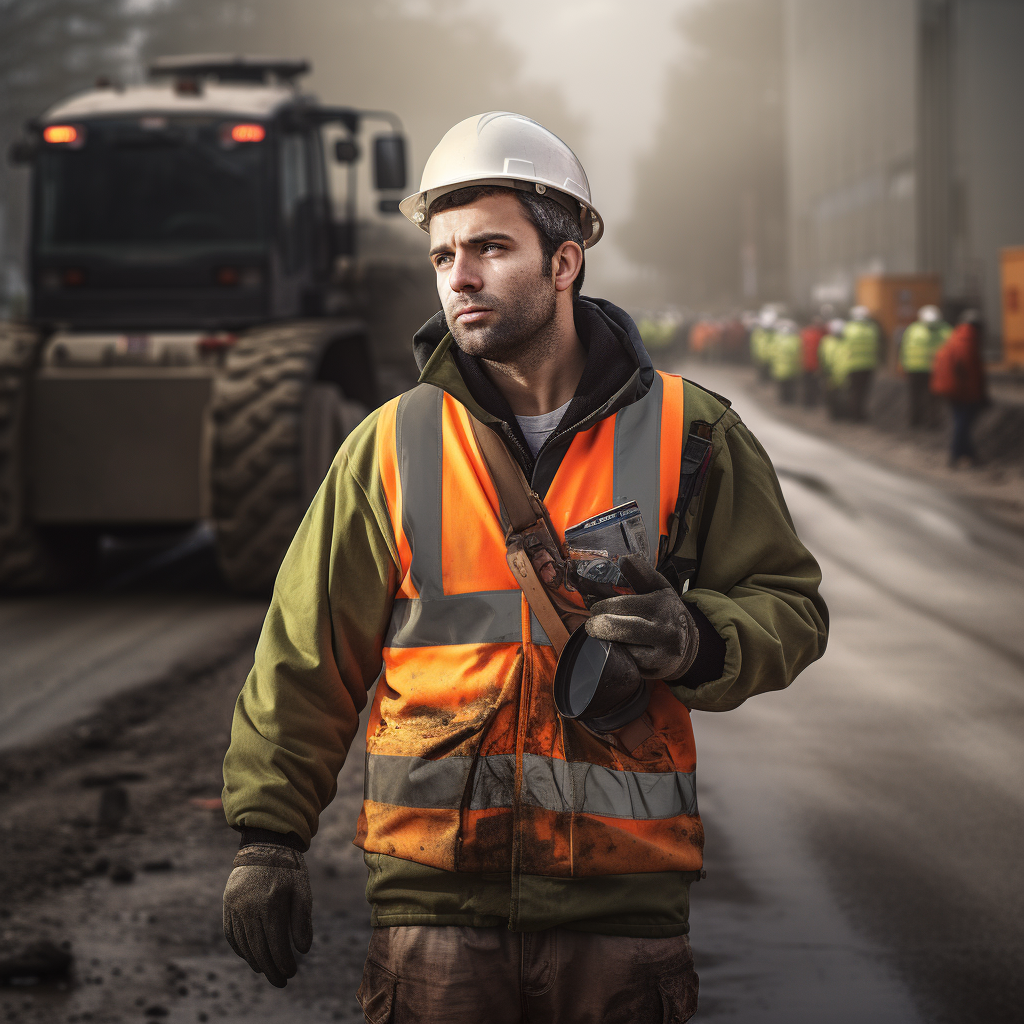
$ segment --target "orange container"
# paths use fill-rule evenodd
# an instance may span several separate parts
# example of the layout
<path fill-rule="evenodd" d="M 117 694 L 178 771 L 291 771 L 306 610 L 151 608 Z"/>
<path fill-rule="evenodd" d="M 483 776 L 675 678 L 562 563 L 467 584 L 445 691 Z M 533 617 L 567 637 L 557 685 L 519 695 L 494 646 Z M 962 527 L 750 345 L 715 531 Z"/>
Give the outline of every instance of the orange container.
<path fill-rule="evenodd" d="M 857 303 L 866 306 L 885 333 L 886 348 L 883 364 L 893 371 L 897 368 L 898 344 L 906 327 L 917 319 L 918 311 L 922 306 L 930 304 L 941 306 L 942 298 L 941 277 L 936 274 L 914 274 L 910 275 L 866 275 L 858 278 L 856 292 Z"/>
<path fill-rule="evenodd" d="M 1003 327 L 1003 365 L 1009 368 L 1024 368 L 1024 247 L 1002 248 L 1001 257 L 1001 267 Z"/>

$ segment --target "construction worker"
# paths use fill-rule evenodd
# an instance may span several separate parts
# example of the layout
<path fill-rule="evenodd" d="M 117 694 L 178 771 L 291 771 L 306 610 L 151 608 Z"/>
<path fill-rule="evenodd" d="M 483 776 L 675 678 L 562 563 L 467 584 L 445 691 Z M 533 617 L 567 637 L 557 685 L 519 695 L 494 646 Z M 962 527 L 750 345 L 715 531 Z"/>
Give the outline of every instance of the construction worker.
<path fill-rule="evenodd" d="M 771 352 L 774 336 L 774 329 L 778 319 L 777 311 L 770 307 L 764 307 L 760 313 L 756 324 L 751 332 L 750 340 L 752 361 L 757 371 L 758 379 L 762 382 L 767 382 L 771 376 L 772 357 Z"/>
<path fill-rule="evenodd" d="M 819 350 L 822 341 L 828 332 L 822 315 L 818 314 L 800 333 L 802 352 L 801 366 L 802 370 L 802 402 L 805 407 L 811 408 L 817 405 L 820 391 Z"/>
<path fill-rule="evenodd" d="M 857 305 L 850 311 L 850 319 L 845 326 L 842 341 L 842 359 L 849 416 L 855 422 L 864 422 L 867 418 L 867 402 L 880 354 L 880 340 L 878 326 L 870 319 L 870 311 L 864 305 Z"/>
<path fill-rule="evenodd" d="M 937 306 L 929 304 L 920 308 L 917 320 L 906 328 L 901 341 L 899 357 L 901 366 L 906 376 L 908 388 L 909 420 L 911 428 L 931 425 L 934 419 L 933 404 L 929 388 L 935 354 L 948 338 L 951 332 L 950 326 L 942 320 L 941 312 Z"/>
<path fill-rule="evenodd" d="M 787 319 L 779 321 L 775 331 L 771 351 L 771 374 L 777 385 L 779 401 L 784 404 L 795 404 L 797 397 L 797 390 L 801 371 L 802 349 L 801 340 L 795 323 Z"/>
<path fill-rule="evenodd" d="M 833 318 L 828 325 L 828 331 L 821 341 L 818 352 L 818 357 L 827 410 L 830 420 L 841 420 L 843 413 L 842 397 L 845 380 L 845 368 L 843 364 L 843 344 L 842 340 L 846 322 L 838 318 Z"/>
<path fill-rule="evenodd" d="M 426 162 L 419 191 L 401 202 L 403 213 L 427 232 L 442 310 L 413 339 L 421 383 L 373 413 L 347 438 L 299 528 L 279 573 L 252 669 L 237 702 L 225 766 L 224 809 L 242 842 L 224 893 L 225 932 L 235 951 L 282 987 L 311 943 L 310 889 L 303 859 L 376 683 L 366 728 L 365 797 L 354 841 L 364 850 L 373 932 L 359 996 L 367 1021 L 465 1022 L 686 1020 L 695 1011 L 697 982 L 687 935 L 689 888 L 701 871 L 703 832 L 697 811 L 690 709 L 728 710 L 754 693 L 784 687 L 825 648 L 826 619 L 817 564 L 796 536 L 770 461 L 727 402 L 678 377 L 655 371 L 632 319 L 608 301 L 581 297 L 585 253 L 604 230 L 583 169 L 567 145 L 539 124 L 517 114 L 494 112 L 468 118 L 447 133 Z M 619 590 L 586 608 L 580 593 L 566 590 L 565 530 L 631 499 L 643 514 L 632 555 L 618 561 Z M 603 652 L 586 705 L 560 716 L 553 691 L 557 654 L 574 619 Z"/>
<path fill-rule="evenodd" d="M 959 323 L 939 349 L 934 358 L 930 385 L 932 393 L 948 402 L 952 423 L 952 429 L 949 465 L 955 469 L 964 462 L 971 466 L 979 464 L 972 434 L 975 420 L 989 403 L 986 372 L 981 352 L 980 318 L 976 310 L 968 309 L 962 315 Z"/>

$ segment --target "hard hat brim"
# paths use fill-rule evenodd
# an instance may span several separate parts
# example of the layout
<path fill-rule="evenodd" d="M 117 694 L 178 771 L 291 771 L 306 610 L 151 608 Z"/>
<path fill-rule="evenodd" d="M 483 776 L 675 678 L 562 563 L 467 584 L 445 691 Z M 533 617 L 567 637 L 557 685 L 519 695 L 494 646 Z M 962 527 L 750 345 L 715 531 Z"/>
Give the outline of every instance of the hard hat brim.
<path fill-rule="evenodd" d="M 485 178 L 458 179 L 438 185 L 426 191 L 419 191 L 408 196 L 399 203 L 399 208 L 406 218 L 426 232 L 429 231 L 428 211 L 431 204 L 439 197 L 462 188 L 476 186 L 494 186 L 515 189 L 549 197 L 579 216 L 585 249 L 592 248 L 602 237 L 604 230 L 603 219 L 594 207 L 556 185 L 538 181 L 529 181 L 511 176 L 493 175 Z"/>

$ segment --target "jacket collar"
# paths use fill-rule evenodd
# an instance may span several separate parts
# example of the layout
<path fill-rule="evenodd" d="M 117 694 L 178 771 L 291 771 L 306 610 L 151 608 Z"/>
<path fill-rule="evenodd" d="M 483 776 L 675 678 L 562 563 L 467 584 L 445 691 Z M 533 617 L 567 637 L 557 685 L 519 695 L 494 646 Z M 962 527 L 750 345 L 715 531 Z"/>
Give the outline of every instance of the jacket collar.
<path fill-rule="evenodd" d="M 555 434 L 568 430 L 584 429 L 593 423 L 644 397 L 652 385 L 655 371 L 636 326 L 626 312 L 606 300 L 580 296 L 574 310 L 575 329 L 588 353 L 587 362 L 575 395 Z M 477 360 L 459 350 L 449 331 L 443 312 L 439 311 L 414 335 L 413 344 L 416 361 L 421 372 L 419 382 L 438 386 L 469 408 L 481 421 L 497 426 L 508 425 L 518 430 L 515 418 L 505 399 L 484 373 Z"/>

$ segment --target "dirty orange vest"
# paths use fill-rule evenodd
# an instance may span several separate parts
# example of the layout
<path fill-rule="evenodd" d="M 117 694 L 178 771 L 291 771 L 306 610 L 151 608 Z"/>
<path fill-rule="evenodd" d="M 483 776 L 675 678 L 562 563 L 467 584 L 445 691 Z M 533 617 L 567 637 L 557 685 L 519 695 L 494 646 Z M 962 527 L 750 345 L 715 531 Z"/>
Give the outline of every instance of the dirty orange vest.
<path fill-rule="evenodd" d="M 576 722 L 559 718 L 551 695 L 556 656 L 509 570 L 497 495 L 475 441 L 465 407 L 435 386 L 424 384 L 382 407 L 378 422 L 379 466 L 400 563 L 400 581 L 383 650 L 383 665 L 368 724 L 364 799 L 356 843 L 368 852 L 385 854 L 450 871 L 576 876 L 701 869 L 703 836 L 695 794 L 695 751 L 689 713 L 662 682 L 655 682 L 647 713 L 654 733 L 630 754 L 615 748 Z M 639 501 L 654 553 L 678 499 L 683 437 L 683 383 L 680 377 L 657 373 L 647 396 L 575 435 L 544 498 L 557 532 L 628 499 Z"/>

